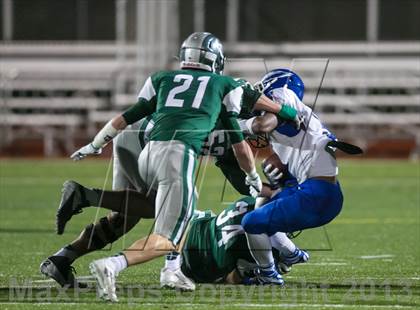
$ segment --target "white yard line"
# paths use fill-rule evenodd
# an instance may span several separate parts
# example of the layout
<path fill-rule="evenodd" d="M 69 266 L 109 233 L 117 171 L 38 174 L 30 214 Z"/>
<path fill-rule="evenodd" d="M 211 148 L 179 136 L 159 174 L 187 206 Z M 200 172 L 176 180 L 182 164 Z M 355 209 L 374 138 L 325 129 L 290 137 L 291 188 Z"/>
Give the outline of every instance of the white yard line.
<path fill-rule="evenodd" d="M 358 305 L 350 304 L 313 304 L 305 303 L 293 304 L 289 304 L 283 303 L 285 304 L 278 303 L 280 304 L 233 304 L 228 306 L 239 307 L 284 307 L 291 308 L 310 307 L 317 308 L 321 307 L 334 308 L 386 308 L 384 309 L 392 308 L 390 309 L 401 308 L 408 309 L 415 308 L 414 306 L 398 305 L 399 304 L 393 305 L 378 305 L 374 304 L 368 305 L 364 305 L 356 304 Z"/>
<path fill-rule="evenodd" d="M 47 177 L 49 178 L 41 177 L 13 177 L 7 176 L 9 177 L 0 176 L 0 183 L 2 183 L 2 185 L 14 185 L 18 186 L 23 185 L 55 185 L 60 184 L 60 185 L 64 182 L 65 178 L 63 177 Z M 92 182 L 101 184 L 103 182 L 104 178 L 92 177 L 86 177 Z"/>
<path fill-rule="evenodd" d="M 318 263 L 308 263 L 300 264 L 299 266 L 331 266 L 337 266 L 348 265 L 348 263 L 342 262 L 320 262 Z"/>
<path fill-rule="evenodd" d="M 335 220 L 330 224 L 333 225 L 360 225 L 381 224 L 416 224 L 420 223 L 418 219 L 414 218 L 340 218 Z"/>
<path fill-rule="evenodd" d="M 383 254 L 379 255 L 369 255 L 361 256 L 358 258 L 365 259 L 379 259 L 388 258 L 392 258 L 396 255 L 388 254 Z"/>

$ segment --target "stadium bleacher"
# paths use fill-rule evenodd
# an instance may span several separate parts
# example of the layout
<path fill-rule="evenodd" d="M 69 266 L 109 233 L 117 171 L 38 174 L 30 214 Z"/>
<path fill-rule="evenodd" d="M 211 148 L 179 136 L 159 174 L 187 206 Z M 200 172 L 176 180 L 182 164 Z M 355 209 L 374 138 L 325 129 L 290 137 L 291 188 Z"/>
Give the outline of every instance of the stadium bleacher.
<path fill-rule="evenodd" d="M 240 43 L 227 46 L 227 54 L 232 56 L 227 64 L 226 74 L 245 78 L 253 82 L 257 81 L 266 70 L 277 67 L 291 67 L 303 77 L 306 85 L 305 103 L 312 106 L 319 88 L 326 60 L 329 59 L 328 67 L 316 104 L 316 111 L 328 125 L 338 130 L 340 135 L 348 139 L 367 140 L 383 136 L 397 135 L 414 139 L 417 145 L 414 153 L 419 154 L 420 144 L 420 42 L 378 43 L 309 43 L 260 44 Z M 124 46 L 125 56 L 123 62 L 116 56 L 118 48 L 114 43 L 96 43 L 77 44 L 56 44 L 52 43 L 34 44 L 0 44 L 1 124 L 0 130 L 7 132 L 0 144 L 0 148 L 5 148 L 18 136 L 43 138 L 45 156 L 54 155 L 54 144 L 63 140 L 71 146 L 76 138 L 93 136 L 96 128 L 117 112 L 127 107 L 135 101 L 139 85 L 139 72 L 152 72 L 168 65 L 146 63 L 140 68 L 141 63 L 136 58 L 136 47 L 132 45 Z M 364 133 L 356 139 L 358 129 Z M 169 62 L 169 66 L 176 64 Z"/>

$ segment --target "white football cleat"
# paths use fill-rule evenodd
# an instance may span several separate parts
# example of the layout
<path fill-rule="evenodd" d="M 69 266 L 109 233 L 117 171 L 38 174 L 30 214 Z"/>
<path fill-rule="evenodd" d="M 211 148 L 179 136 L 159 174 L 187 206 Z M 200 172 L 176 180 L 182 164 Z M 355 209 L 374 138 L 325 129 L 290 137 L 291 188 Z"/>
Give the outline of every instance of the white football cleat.
<path fill-rule="evenodd" d="M 108 259 L 100 259 L 92 262 L 89 266 L 90 272 L 97 280 L 99 297 L 105 300 L 115 302 L 119 302 L 116 293 L 116 276 L 118 275 L 114 270 L 113 265 L 108 262 Z"/>
<path fill-rule="evenodd" d="M 194 291 L 195 289 L 195 285 L 193 281 L 187 277 L 182 273 L 181 269 L 177 269 L 176 271 L 169 270 L 168 268 L 163 268 L 161 269 L 160 278 L 160 285 L 163 289 L 163 287 L 182 290 L 183 291 Z"/>

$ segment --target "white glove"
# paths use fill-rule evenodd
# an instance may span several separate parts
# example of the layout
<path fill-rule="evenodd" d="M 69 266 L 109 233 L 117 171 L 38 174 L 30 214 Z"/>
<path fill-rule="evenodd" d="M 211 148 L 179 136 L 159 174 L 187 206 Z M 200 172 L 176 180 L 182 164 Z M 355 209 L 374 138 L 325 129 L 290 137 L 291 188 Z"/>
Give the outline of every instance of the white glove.
<path fill-rule="evenodd" d="M 264 175 L 265 175 L 270 184 L 276 187 L 279 185 L 279 181 L 283 175 L 283 174 L 278 168 L 274 168 L 273 165 L 269 164 L 264 167 L 263 168 Z"/>
<path fill-rule="evenodd" d="M 306 131 L 306 129 L 305 118 L 303 116 L 299 116 L 299 114 L 297 114 L 294 120 L 295 126 L 297 130 L 302 130 Z"/>
<path fill-rule="evenodd" d="M 250 193 L 255 199 L 259 195 L 262 189 L 262 182 L 260 177 L 256 171 L 255 170 L 250 173 L 247 176 L 245 180 L 246 184 L 249 185 L 250 189 Z"/>
<path fill-rule="evenodd" d="M 81 159 L 85 158 L 88 155 L 97 155 L 101 154 L 102 150 L 102 148 L 96 148 L 91 144 L 93 143 L 89 143 L 89 144 L 84 146 L 75 152 L 69 157 L 75 161 L 83 160 Z"/>

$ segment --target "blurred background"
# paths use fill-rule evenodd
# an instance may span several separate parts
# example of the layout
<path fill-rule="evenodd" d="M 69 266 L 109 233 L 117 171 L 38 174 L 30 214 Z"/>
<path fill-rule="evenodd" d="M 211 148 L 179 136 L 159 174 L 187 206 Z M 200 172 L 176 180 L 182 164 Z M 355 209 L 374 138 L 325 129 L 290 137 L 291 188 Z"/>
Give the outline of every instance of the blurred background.
<path fill-rule="evenodd" d="M 420 0 L 154 0 L 0 0 L 0 155 L 9 157 L 26 156 L 44 156 L 48 157 L 69 155 L 80 145 L 91 139 L 100 125 L 135 102 L 137 94 L 145 78 L 154 71 L 178 66 L 176 58 L 181 41 L 194 31 L 210 31 L 224 41 L 228 61 L 224 73 L 256 82 L 268 70 L 278 67 L 289 67 L 301 75 L 306 85 L 304 102 L 312 108 L 316 102 L 315 111 L 340 138 L 356 143 L 364 148 L 368 157 L 419 158 L 420 148 Z"/>

